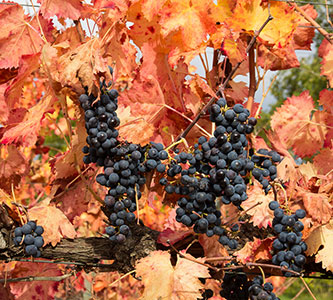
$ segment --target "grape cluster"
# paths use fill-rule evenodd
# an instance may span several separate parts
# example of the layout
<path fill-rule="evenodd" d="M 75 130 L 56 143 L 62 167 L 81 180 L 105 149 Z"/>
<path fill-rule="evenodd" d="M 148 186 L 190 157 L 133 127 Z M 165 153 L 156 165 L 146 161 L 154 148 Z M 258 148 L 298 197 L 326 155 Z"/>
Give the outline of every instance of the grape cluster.
<path fill-rule="evenodd" d="M 246 275 L 247 274 L 225 273 L 221 287 L 220 295 L 227 300 L 247 300 L 249 296 L 249 292 L 248 291 L 251 284 Z"/>
<path fill-rule="evenodd" d="M 118 107 L 118 99 L 117 101 L 118 94 L 117 90 L 113 89 L 109 90 L 102 88 L 100 99 L 97 101 L 96 97 L 92 95 L 82 94 L 79 98 L 80 103 L 85 112 L 85 124 L 88 135 L 86 140 L 88 145 L 83 148 L 83 152 L 86 154 L 83 159 L 84 163 L 88 164 L 91 163 L 96 163 L 100 166 L 104 166 L 104 162 L 107 157 L 115 154 L 115 148 L 119 143 L 117 138 L 119 134 L 118 130 L 114 129 L 121 123 L 117 116 L 116 111 Z"/>
<path fill-rule="evenodd" d="M 19 244 L 24 243 L 25 247 L 25 251 L 27 255 L 35 257 L 40 257 L 41 255 L 40 249 L 44 244 L 44 240 L 42 236 L 44 230 L 42 226 L 36 225 L 36 222 L 32 221 L 29 221 L 21 227 L 16 227 L 14 231 L 14 236 L 13 241 L 16 246 L 21 245 Z"/>
<path fill-rule="evenodd" d="M 267 194 L 271 187 L 269 183 L 269 178 L 272 182 L 277 176 L 277 171 L 276 164 L 282 161 L 281 156 L 276 152 L 272 150 L 270 151 L 266 149 L 259 149 L 255 154 L 252 148 L 250 152 L 251 157 L 251 161 L 253 164 L 252 174 L 254 178 L 260 182 L 266 194 Z"/>
<path fill-rule="evenodd" d="M 306 212 L 302 209 L 296 210 L 295 214 L 290 215 L 286 215 L 277 201 L 271 201 L 269 204 L 269 208 L 274 211 L 273 228 L 278 237 L 273 242 L 274 255 L 272 259 L 272 263 L 297 272 L 301 272 L 306 260 L 304 253 L 307 249 L 307 245 L 302 239 L 302 230 L 304 229 L 304 225 L 300 220 L 306 216 Z M 285 272 L 285 276 L 292 276 L 291 272 Z"/>
<path fill-rule="evenodd" d="M 251 285 L 248 291 L 249 291 L 249 295 L 251 300 L 279 300 L 279 298 L 273 292 L 273 286 L 270 282 L 266 282 L 264 285 L 262 276 L 256 276 L 253 280 Z"/>
<path fill-rule="evenodd" d="M 131 233 L 130 227 L 135 220 L 136 201 L 141 198 L 140 188 L 145 182 L 145 174 L 154 170 L 163 174 L 159 184 L 164 186 L 167 194 L 175 193 L 179 195 L 177 203 L 176 220 L 193 229 L 197 233 L 205 234 L 209 237 L 217 235 L 221 244 L 233 249 L 237 249 L 237 241 L 229 237 L 231 231 L 221 225 L 221 212 L 216 206 L 216 199 L 220 198 L 223 204 L 232 204 L 241 209 L 240 204 L 248 198 L 246 191 L 249 178 L 251 174 L 264 185 L 268 169 L 271 180 L 276 174 L 274 163 L 280 161 L 280 157 L 277 153 L 259 150 L 259 155 L 248 155 L 246 148 L 248 144 L 247 135 L 253 132 L 257 120 L 250 116 L 250 112 L 240 104 L 236 104 L 233 108 L 228 107 L 225 99 L 221 98 L 210 107 L 210 120 L 216 124 L 214 136 L 208 139 L 202 135 L 191 151 L 183 152 L 176 151 L 173 158 L 162 144 L 151 142 L 145 146 L 120 141 L 117 127 L 121 123 L 116 113 L 118 106 L 118 92 L 101 83 L 101 95 L 99 99 L 92 95 L 83 94 L 79 98 L 81 105 L 85 112 L 86 129 L 88 134 L 87 141 L 88 145 L 83 148 L 85 164 L 96 163 L 104 168 L 104 172 L 95 178 L 98 183 L 108 188 L 108 192 L 104 199 L 108 214 L 110 225 L 106 228 L 106 232 L 112 241 L 123 242 Z M 266 173 L 256 176 L 259 171 Z M 267 161 L 271 162 L 269 167 Z"/>
<path fill-rule="evenodd" d="M 189 227 L 193 226 L 195 233 L 204 233 L 208 236 L 218 235 L 220 243 L 233 249 L 237 248 L 237 242 L 233 239 L 228 238 L 228 233 L 226 229 L 221 227 L 221 213 L 216 207 L 215 199 L 221 197 L 223 205 L 232 203 L 240 209 L 240 204 L 248 198 L 246 191 L 246 178 L 254 168 L 254 164 L 248 157 L 246 149 L 248 143 L 246 135 L 252 133 L 257 120 L 250 116 L 250 112 L 240 104 L 236 104 L 233 108 L 228 107 L 225 99 L 221 98 L 210 107 L 210 120 L 216 124 L 214 136 L 208 139 L 202 135 L 191 152 L 182 152 L 174 156 L 174 160 L 167 165 L 167 176 L 160 179 L 160 184 L 165 185 L 165 191 L 170 194 L 175 193 L 182 197 L 177 202 L 179 206 L 176 211 L 176 220 Z"/>
<path fill-rule="evenodd" d="M 107 207 L 111 212 L 109 219 L 112 226 L 106 227 L 106 232 L 112 241 L 123 242 L 130 233 L 130 229 L 128 225 L 134 223 L 136 218 L 134 212 L 136 209 L 136 200 L 141 198 L 140 188 L 145 182 L 144 174 L 155 169 L 165 171 L 165 165 L 160 161 L 165 158 L 165 153 L 163 145 L 158 143 L 151 143 L 144 147 L 134 144 L 127 144 L 117 148 L 121 151 L 106 162 L 104 169 L 104 173 L 98 175 L 96 181 L 110 188 L 104 200 Z"/>
<path fill-rule="evenodd" d="M 162 144 L 152 142 L 143 147 L 141 145 L 119 141 L 118 137 L 119 133 L 116 128 L 121 123 L 116 112 L 118 105 L 118 93 L 115 89 L 108 90 L 106 86 L 101 84 L 101 95 L 99 100 L 92 95 L 82 94 L 79 98 L 81 105 L 85 112 L 86 129 L 88 134 L 87 140 L 88 146 L 83 147 L 82 151 L 86 154 L 84 157 L 84 163 L 96 163 L 104 168 L 104 172 L 97 175 L 96 180 L 99 184 L 108 188 L 108 192 L 104 199 L 105 205 L 109 213 L 109 218 L 110 226 L 106 227 L 106 232 L 109 236 L 111 241 L 120 243 L 125 241 L 127 237 L 131 235 L 130 225 L 134 223 L 136 219 L 134 212 L 137 209 L 135 201 L 141 198 L 140 188 L 145 182 L 145 174 L 155 169 L 159 172 L 165 172 L 166 166 L 161 162 L 168 158 L 168 154 L 164 149 Z"/>

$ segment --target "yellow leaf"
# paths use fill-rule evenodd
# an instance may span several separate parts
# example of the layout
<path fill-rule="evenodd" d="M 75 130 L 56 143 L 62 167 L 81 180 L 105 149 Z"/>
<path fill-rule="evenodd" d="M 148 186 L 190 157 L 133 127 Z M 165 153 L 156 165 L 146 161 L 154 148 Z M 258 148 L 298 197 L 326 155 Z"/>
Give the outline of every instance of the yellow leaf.
<path fill-rule="evenodd" d="M 139 261 L 136 267 L 137 275 L 141 277 L 145 288 L 141 299 L 146 300 L 158 299 L 185 300 L 195 300 L 201 296 L 200 288 L 202 289 L 203 285 L 198 278 L 206 278 L 210 277 L 208 270 L 208 268 L 199 264 L 184 258 L 177 257 L 177 263 L 175 267 L 171 266 L 170 255 L 167 251 L 154 251 L 148 256 Z M 190 258 L 194 259 L 191 255 L 185 254 Z M 204 260 L 199 258 L 196 259 L 202 262 Z"/>
<path fill-rule="evenodd" d="M 322 262 L 323 268 L 329 271 L 333 271 L 333 257 L 332 253 L 333 239 L 333 222 L 331 219 L 330 223 L 320 227 L 313 231 L 307 239 L 306 242 L 308 246 L 308 250 L 305 252 L 309 256 L 315 254 L 315 260 L 318 264 L 318 262 Z M 318 250 L 322 245 L 324 247 L 318 251 Z"/>

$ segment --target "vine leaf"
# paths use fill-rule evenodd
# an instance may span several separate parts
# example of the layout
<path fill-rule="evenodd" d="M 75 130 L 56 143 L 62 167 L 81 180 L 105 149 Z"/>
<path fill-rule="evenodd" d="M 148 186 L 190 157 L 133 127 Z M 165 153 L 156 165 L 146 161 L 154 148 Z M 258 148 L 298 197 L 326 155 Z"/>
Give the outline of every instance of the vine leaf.
<path fill-rule="evenodd" d="M 32 207 L 34 208 L 29 209 L 29 218 L 32 220 L 36 220 L 38 225 L 43 226 L 44 230 L 43 236 L 45 244 L 50 243 L 54 247 L 63 237 L 72 238 L 72 239 L 76 236 L 76 232 L 72 224 L 60 209 L 57 208 L 46 203 L 41 204 L 43 205 Z"/>
<path fill-rule="evenodd" d="M 320 63 L 322 64 L 321 71 L 321 75 L 322 75 L 326 76 L 329 82 L 330 87 L 333 87 L 333 71 L 332 73 L 333 65 L 333 45 L 329 43 L 326 39 L 323 39 L 323 40 L 318 50 L 318 56 L 323 58 L 322 62 Z"/>
<path fill-rule="evenodd" d="M 332 149 L 333 143 L 333 91 L 325 89 L 319 93 L 319 103 L 323 108 L 325 112 L 325 121 L 328 126 L 327 130 L 327 134 L 326 134 L 324 146 Z M 329 163 L 325 165 L 329 167 Z"/>
<path fill-rule="evenodd" d="M 250 188 L 248 192 L 249 198 L 245 201 L 241 205 L 244 210 L 248 210 L 247 214 L 251 216 L 251 222 L 253 222 L 253 225 L 262 228 L 262 227 L 267 228 L 268 226 L 272 226 L 273 213 L 268 206 L 269 202 L 275 200 L 272 192 L 266 195 L 265 194 L 260 184 L 255 180 L 253 185 Z M 262 204 L 255 205 L 260 202 Z"/>
<path fill-rule="evenodd" d="M 13 109 L 15 104 L 20 101 L 21 96 L 22 92 L 22 88 L 27 79 L 28 76 L 39 67 L 39 60 L 40 54 L 38 53 L 36 54 L 26 55 L 22 55 L 19 61 L 19 67 L 17 75 L 14 80 L 9 83 L 4 93 L 4 100 L 6 103 L 6 108 L 3 114 L 6 114 L 6 117 L 2 120 L 7 121 L 9 116 L 11 113 L 11 109 Z"/>
<path fill-rule="evenodd" d="M 35 19 L 30 22 L 29 17 L 24 15 L 24 9 L 19 5 L 7 5 L 3 2 L 0 8 L 0 68 L 7 68 L 18 67 L 20 59 L 22 55 L 32 55 L 40 52 L 43 42 L 39 35 L 39 30 Z"/>
<path fill-rule="evenodd" d="M 333 238 L 333 222 L 331 221 L 324 226 L 318 228 L 312 232 L 306 241 L 309 249 L 305 252 L 309 256 L 315 254 L 315 262 L 322 262 L 323 266 L 326 270 L 333 271 L 333 258 L 332 254 Z M 324 247 L 320 250 L 321 245 Z"/>
<path fill-rule="evenodd" d="M 18 148 L 14 147 L 13 145 L 9 145 L 6 149 L 7 155 L 3 158 L 0 157 L 0 188 L 7 192 L 9 194 L 11 194 L 11 183 L 16 187 L 19 183 L 22 176 L 26 175 L 29 169 L 28 167 L 28 163 L 24 155 L 20 152 Z"/>
<path fill-rule="evenodd" d="M 83 12 L 85 7 L 82 5 L 81 0 L 69 0 L 65 1 L 59 0 L 39 0 L 36 2 L 41 3 L 41 5 L 40 10 L 45 18 L 50 18 L 54 16 L 55 15 L 59 18 L 69 18 L 73 20 L 77 20 L 81 15 Z"/>
<path fill-rule="evenodd" d="M 304 205 L 309 216 L 311 216 L 312 220 L 319 222 L 320 224 L 324 224 L 326 223 L 331 219 L 333 211 L 333 208 L 329 201 L 329 195 L 325 193 L 312 193 L 299 187 L 298 190 L 298 194 L 303 200 Z"/>
<path fill-rule="evenodd" d="M 317 169 L 319 174 L 325 175 L 326 174 L 332 170 L 333 162 L 333 149 L 331 148 L 323 148 L 318 155 L 316 155 L 313 161 L 314 165 Z"/>
<path fill-rule="evenodd" d="M 270 260 L 272 257 L 269 250 L 273 241 L 276 238 L 272 237 L 261 240 L 254 237 L 254 241 L 252 242 L 247 242 L 244 247 L 240 250 L 234 253 L 237 257 L 238 261 L 239 261 L 244 264 L 250 262 L 254 262 L 260 259 L 265 260 Z"/>
<path fill-rule="evenodd" d="M 205 235 L 199 235 L 199 236 L 198 240 L 202 247 L 203 247 L 204 253 L 206 258 L 215 257 L 225 257 L 229 256 L 229 254 L 226 248 L 218 242 L 219 237 L 218 236 L 208 237 Z M 216 264 L 220 264 L 222 262 L 216 262 Z"/>
<path fill-rule="evenodd" d="M 312 114 L 315 108 L 312 98 L 309 93 L 309 91 L 305 91 L 298 96 L 293 96 L 287 99 L 281 107 L 277 108 L 271 119 L 271 126 L 274 132 L 280 137 L 281 141 L 285 144 L 285 148 L 291 148 L 294 150 L 295 154 L 301 157 L 311 156 L 317 151 L 321 149 L 324 143 L 325 135 L 327 131 L 325 121 L 325 112 L 317 111 Z"/>
<path fill-rule="evenodd" d="M 20 145 L 27 147 L 35 145 L 41 124 L 44 118 L 46 113 L 53 111 L 52 105 L 56 99 L 50 95 L 46 95 L 42 100 L 28 110 L 23 119 L 20 123 L 13 123 L 13 125 L 9 125 L 4 129 L 4 133 L 1 140 L 1 144 L 12 144 L 12 143 Z"/>
<path fill-rule="evenodd" d="M 54 299 L 55 294 L 58 290 L 59 283 L 52 281 L 28 281 L 26 282 L 14 282 L 8 283 L 10 287 L 11 292 L 17 300 L 25 300 L 48 299 Z M 10 274 L 11 278 L 25 277 L 29 276 L 48 277 L 61 276 L 62 272 L 61 271 L 56 264 L 51 264 L 31 262 L 17 262 L 14 270 Z"/>
<path fill-rule="evenodd" d="M 142 259 L 137 263 L 136 268 L 137 275 L 141 277 L 145 288 L 141 299 L 173 299 L 171 300 L 182 299 L 195 300 L 201 296 L 200 289 L 204 287 L 198 278 L 206 278 L 210 277 L 207 267 L 181 257 L 177 256 L 177 262 L 175 267 L 173 267 L 170 260 L 171 256 L 167 251 L 155 251 L 150 253 L 150 255 Z M 196 260 L 203 262 L 205 260 L 196 258 Z M 189 258 L 194 259 L 191 255 L 186 254 Z"/>
<path fill-rule="evenodd" d="M 154 134 L 155 128 L 153 124 L 149 123 L 142 117 L 136 117 L 132 115 L 130 106 L 125 107 L 121 105 L 118 110 L 118 115 L 121 120 L 121 123 L 119 127 L 119 135 L 121 139 L 131 141 L 132 143 L 144 145 L 151 141 Z"/>
<path fill-rule="evenodd" d="M 291 40 L 292 34 L 296 29 L 300 18 L 287 3 L 270 2 L 270 12 L 274 19 L 265 26 L 258 39 L 266 44 L 274 45 L 279 45 L 280 48 L 285 47 L 289 42 Z M 242 29 L 252 33 L 258 30 L 266 20 L 269 14 L 267 6 L 262 0 L 255 0 L 251 1 L 238 1 L 233 13 L 233 17 L 227 21 L 230 27 L 237 31 Z"/>
<path fill-rule="evenodd" d="M 307 27 L 312 25 L 308 22 L 303 18 L 302 18 L 298 25 L 294 34 L 293 39 L 294 49 L 297 50 L 311 50 L 311 46 L 313 38 L 315 35 L 315 28 Z M 317 19 L 316 18 L 318 14 L 312 5 L 308 4 L 303 6 L 302 5 L 302 10 L 313 19 Z"/>

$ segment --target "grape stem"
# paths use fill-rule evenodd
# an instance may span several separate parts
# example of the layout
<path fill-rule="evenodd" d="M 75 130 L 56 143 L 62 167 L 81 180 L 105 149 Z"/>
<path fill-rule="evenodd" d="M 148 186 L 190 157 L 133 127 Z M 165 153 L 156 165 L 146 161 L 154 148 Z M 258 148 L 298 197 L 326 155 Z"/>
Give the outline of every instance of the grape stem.
<path fill-rule="evenodd" d="M 137 222 L 138 226 L 140 224 L 139 213 L 139 203 L 137 193 L 137 188 L 136 183 L 134 187 L 135 193 L 135 197 L 137 209 Z"/>
<path fill-rule="evenodd" d="M 311 296 L 314 300 L 317 300 L 315 296 L 311 290 L 308 285 L 305 281 L 304 278 L 300 277 L 300 278 L 304 285 L 307 290 Z"/>
<path fill-rule="evenodd" d="M 242 265 L 245 267 L 249 267 L 247 268 L 256 267 L 264 267 L 269 268 L 278 269 L 282 271 L 286 271 L 291 273 L 297 276 L 301 276 L 301 274 L 297 272 L 290 269 L 288 269 L 284 267 L 279 266 L 270 264 L 258 263 L 247 263 Z M 232 266 L 234 267 L 229 267 L 221 268 L 224 270 L 231 270 L 238 269 L 242 266 Z"/>
<path fill-rule="evenodd" d="M 133 273 L 137 271 L 135 270 L 133 270 L 125 274 L 116 280 L 112 282 L 112 283 L 107 286 L 111 287 L 112 286 L 124 278 Z"/>

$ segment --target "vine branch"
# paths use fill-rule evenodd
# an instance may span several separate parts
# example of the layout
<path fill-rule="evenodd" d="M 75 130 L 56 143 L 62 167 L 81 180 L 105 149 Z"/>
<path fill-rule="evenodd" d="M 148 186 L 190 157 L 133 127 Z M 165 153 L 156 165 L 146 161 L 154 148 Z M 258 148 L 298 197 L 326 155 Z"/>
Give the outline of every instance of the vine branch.
<path fill-rule="evenodd" d="M 0 283 L 13 282 L 22 282 L 41 281 L 54 281 L 59 282 L 73 275 L 72 271 L 71 273 L 68 273 L 61 276 L 53 276 L 47 277 L 31 276 L 15 278 L 10 278 L 0 279 Z"/>

